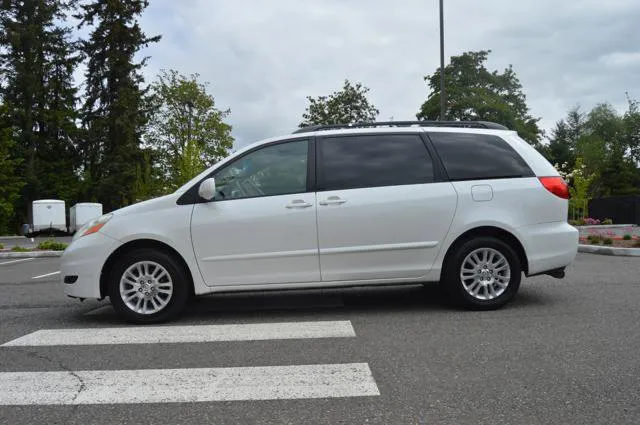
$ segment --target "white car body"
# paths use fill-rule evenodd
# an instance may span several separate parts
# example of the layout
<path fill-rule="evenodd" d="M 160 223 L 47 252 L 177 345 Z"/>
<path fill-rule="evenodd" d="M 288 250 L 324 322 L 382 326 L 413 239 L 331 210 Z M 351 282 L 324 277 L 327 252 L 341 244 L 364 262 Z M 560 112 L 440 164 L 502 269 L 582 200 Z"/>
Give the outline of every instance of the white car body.
<path fill-rule="evenodd" d="M 459 238 L 474 231 L 501 231 L 521 245 L 522 270 L 528 275 L 561 270 L 573 260 L 577 251 L 578 231 L 567 223 L 568 202 L 544 188 L 538 177 L 558 176 L 558 172 L 532 147 L 509 130 L 432 127 L 387 127 L 344 129 L 311 132 L 264 140 L 244 148 L 205 171 L 172 194 L 114 211 L 112 218 L 96 233 L 75 239 L 62 255 L 61 276 L 63 289 L 70 297 L 102 299 L 107 295 L 104 280 L 115 254 L 133 244 L 164 247 L 173 253 L 187 269 L 196 295 L 214 292 L 315 287 L 331 287 L 440 281 L 447 252 Z M 350 135 L 443 133 L 498 135 L 519 154 L 536 176 L 529 177 L 437 182 L 420 184 L 323 191 L 178 205 L 178 200 L 210 174 L 257 148 L 282 140 Z M 64 283 L 67 276 L 77 276 L 73 283 Z"/>

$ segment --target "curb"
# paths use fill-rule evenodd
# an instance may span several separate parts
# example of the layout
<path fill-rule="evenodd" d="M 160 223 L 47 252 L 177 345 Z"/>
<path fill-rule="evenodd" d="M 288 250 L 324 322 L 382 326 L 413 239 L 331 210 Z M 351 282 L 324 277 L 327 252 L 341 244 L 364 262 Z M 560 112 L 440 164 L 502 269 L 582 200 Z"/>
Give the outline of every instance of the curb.
<path fill-rule="evenodd" d="M 578 244 L 578 252 L 604 255 L 617 256 L 640 257 L 640 248 L 619 248 L 588 245 Z"/>
<path fill-rule="evenodd" d="M 22 239 L 26 239 L 26 237 L 24 236 L 0 236 L 0 240 L 5 240 Z"/>
<path fill-rule="evenodd" d="M 29 258 L 52 257 L 60 257 L 64 251 L 38 251 L 34 252 L 0 252 L 0 259 L 9 258 Z"/>

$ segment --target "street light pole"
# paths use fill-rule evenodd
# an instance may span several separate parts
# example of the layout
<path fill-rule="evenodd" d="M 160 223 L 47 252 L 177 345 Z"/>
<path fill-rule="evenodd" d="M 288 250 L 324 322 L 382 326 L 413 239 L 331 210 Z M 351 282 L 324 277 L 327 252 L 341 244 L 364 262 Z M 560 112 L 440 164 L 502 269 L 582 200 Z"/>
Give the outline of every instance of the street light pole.
<path fill-rule="evenodd" d="M 444 29 L 443 6 L 443 0 L 439 0 L 439 9 L 440 31 L 440 95 L 440 120 L 444 121 L 445 119 L 446 100 L 445 83 L 444 65 L 445 61 L 444 56 Z"/>

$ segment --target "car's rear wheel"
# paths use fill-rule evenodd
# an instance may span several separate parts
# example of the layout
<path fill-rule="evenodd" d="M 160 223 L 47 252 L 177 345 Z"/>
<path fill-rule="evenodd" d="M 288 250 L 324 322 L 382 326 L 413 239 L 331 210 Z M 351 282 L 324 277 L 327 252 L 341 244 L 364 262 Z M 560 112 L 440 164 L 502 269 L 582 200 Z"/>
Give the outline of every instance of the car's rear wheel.
<path fill-rule="evenodd" d="M 182 312 L 189 298 L 188 280 L 184 270 L 178 262 L 170 255 L 164 252 L 147 248 L 133 250 L 126 254 L 117 261 L 109 276 L 109 295 L 112 304 L 117 313 L 127 321 L 138 324 L 158 323 L 172 319 Z"/>
<path fill-rule="evenodd" d="M 492 237 L 479 237 L 460 244 L 452 253 L 452 257 L 447 263 L 445 273 L 445 282 L 449 292 L 456 301 L 469 308 L 488 310 L 501 307 L 515 296 L 520 286 L 522 269 L 518 256 L 512 248 L 502 240 Z"/>

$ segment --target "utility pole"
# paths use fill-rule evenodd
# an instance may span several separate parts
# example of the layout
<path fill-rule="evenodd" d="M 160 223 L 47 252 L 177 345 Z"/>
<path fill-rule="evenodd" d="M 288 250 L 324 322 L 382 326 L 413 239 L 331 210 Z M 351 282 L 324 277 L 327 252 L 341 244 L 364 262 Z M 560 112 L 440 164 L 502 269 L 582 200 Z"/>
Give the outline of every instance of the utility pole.
<path fill-rule="evenodd" d="M 443 5 L 443 0 L 439 0 L 439 9 L 440 31 L 440 64 L 441 62 L 440 71 L 440 120 L 443 121 L 447 118 L 445 116 L 446 104 L 445 79 L 444 69 L 445 71 L 444 46 L 444 28 Z"/>

